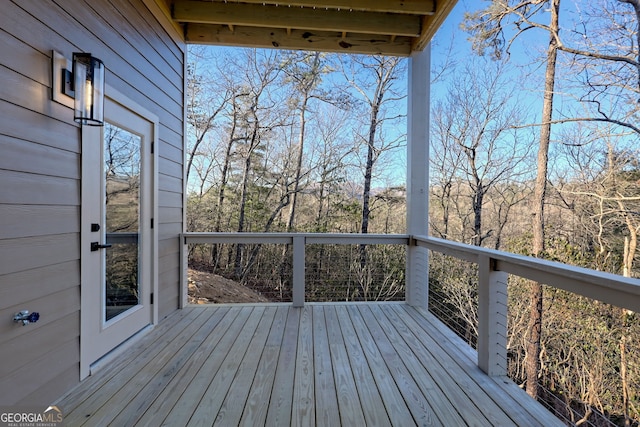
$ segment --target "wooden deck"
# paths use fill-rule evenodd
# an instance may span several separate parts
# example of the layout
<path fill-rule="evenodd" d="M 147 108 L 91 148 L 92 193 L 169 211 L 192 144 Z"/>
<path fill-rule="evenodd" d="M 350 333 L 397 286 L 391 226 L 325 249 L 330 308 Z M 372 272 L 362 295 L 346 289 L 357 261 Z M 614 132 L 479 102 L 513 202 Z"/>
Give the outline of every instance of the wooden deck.
<path fill-rule="evenodd" d="M 195 425 L 343 426 L 428 425 L 457 426 L 550 426 L 562 424 L 509 380 L 488 378 L 477 367 L 474 352 L 430 314 L 400 303 L 362 304 L 309 304 L 302 308 L 280 305 L 193 306 L 177 311 L 106 366 L 91 376 L 58 402 L 69 426 Z"/>

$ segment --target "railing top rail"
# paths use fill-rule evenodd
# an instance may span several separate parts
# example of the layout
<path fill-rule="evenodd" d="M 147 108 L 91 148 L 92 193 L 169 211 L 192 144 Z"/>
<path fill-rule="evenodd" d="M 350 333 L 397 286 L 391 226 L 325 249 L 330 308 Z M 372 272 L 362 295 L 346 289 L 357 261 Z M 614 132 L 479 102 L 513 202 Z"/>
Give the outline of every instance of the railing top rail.
<path fill-rule="evenodd" d="M 410 236 L 398 234 L 373 234 L 351 233 L 283 233 L 278 232 L 264 233 L 212 232 L 203 233 L 197 232 L 182 233 L 185 243 L 240 243 L 285 244 L 292 243 L 292 238 L 300 236 L 305 237 L 306 244 L 395 244 L 408 245 Z"/>
<path fill-rule="evenodd" d="M 494 270 L 503 271 L 581 295 L 635 311 L 640 313 L 640 279 L 630 278 L 618 275 L 536 258 L 446 240 L 427 236 L 411 236 L 417 245 L 439 252 L 472 262 L 477 263 L 483 258 L 494 261 Z"/>

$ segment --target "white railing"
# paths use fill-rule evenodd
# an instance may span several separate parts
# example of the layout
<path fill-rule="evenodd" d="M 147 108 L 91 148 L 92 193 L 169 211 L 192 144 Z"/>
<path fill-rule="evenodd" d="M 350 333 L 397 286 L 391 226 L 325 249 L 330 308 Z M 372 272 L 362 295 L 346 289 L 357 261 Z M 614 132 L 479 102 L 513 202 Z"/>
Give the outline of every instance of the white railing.
<path fill-rule="evenodd" d="M 421 247 L 460 259 L 478 264 L 478 366 L 491 376 L 504 376 L 507 372 L 507 276 L 512 274 L 636 312 L 640 312 L 640 280 L 515 254 L 478 247 L 426 236 L 363 234 L 285 233 L 186 233 L 181 236 L 182 276 L 182 305 L 187 302 L 187 264 L 188 244 L 205 243 L 209 244 L 232 243 L 259 244 L 289 244 L 293 246 L 293 305 L 299 307 L 305 304 L 305 245 L 310 244 L 397 244 Z M 409 281 L 405 286 L 412 286 Z"/>

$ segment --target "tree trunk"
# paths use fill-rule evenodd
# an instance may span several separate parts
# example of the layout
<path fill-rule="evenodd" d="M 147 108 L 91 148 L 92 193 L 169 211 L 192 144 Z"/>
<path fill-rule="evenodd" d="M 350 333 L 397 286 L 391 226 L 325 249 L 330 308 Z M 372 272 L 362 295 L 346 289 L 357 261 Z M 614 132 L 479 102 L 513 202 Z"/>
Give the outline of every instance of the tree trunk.
<path fill-rule="evenodd" d="M 367 234 L 370 215 L 370 198 L 372 174 L 375 161 L 375 138 L 377 127 L 377 122 L 379 109 L 384 93 L 383 91 L 379 91 L 378 96 L 371 107 L 371 116 L 367 146 L 367 159 L 365 169 L 365 173 L 363 189 L 363 202 L 361 226 L 361 234 Z M 360 266 L 363 277 L 365 277 L 365 270 L 367 262 L 367 257 L 366 244 L 361 244 L 359 248 L 360 256 Z M 367 288 L 365 279 L 358 281 L 359 285 L 358 294 L 355 299 L 367 300 Z"/>
<path fill-rule="evenodd" d="M 483 238 L 482 233 L 482 211 L 483 201 L 486 190 L 483 185 L 480 179 L 476 177 L 476 186 L 472 202 L 474 215 L 473 238 L 473 245 L 478 246 L 482 245 Z"/>
<path fill-rule="evenodd" d="M 297 205 L 297 197 L 299 190 L 302 166 L 304 147 L 306 120 L 306 111 L 309 98 L 308 93 L 305 93 L 303 98 L 299 116 L 300 121 L 300 125 L 298 145 L 296 164 L 295 176 L 293 193 L 291 199 L 288 221 L 287 222 L 287 232 L 292 232 L 294 225 L 295 213 Z"/>
<path fill-rule="evenodd" d="M 384 91 L 382 87 L 383 82 L 379 80 L 377 91 L 377 96 L 371 106 L 370 123 L 367 144 L 367 159 L 365 167 L 365 172 L 363 190 L 363 202 L 361 226 L 361 234 L 367 234 L 370 214 L 370 197 L 373 168 L 375 161 L 375 140 L 378 123 L 378 115 L 380 106 L 384 96 Z M 363 269 L 366 264 L 366 245 L 362 244 L 360 247 L 360 265 Z M 364 289 L 361 289 L 363 295 L 364 297 Z"/>
<path fill-rule="evenodd" d="M 221 223 L 226 187 L 228 179 L 228 172 L 231 160 L 231 155 L 237 123 L 237 105 L 234 97 L 233 109 L 232 127 L 230 131 L 225 153 L 225 155 L 218 194 L 216 217 L 214 221 L 214 232 L 221 232 Z M 211 260 L 215 271 L 219 263 L 219 246 L 215 244 L 212 245 Z"/>
<path fill-rule="evenodd" d="M 320 70 L 321 57 L 320 52 L 315 52 L 308 70 L 303 71 L 298 80 L 297 89 L 302 95 L 299 118 L 300 124 L 296 162 L 294 188 L 290 204 L 289 216 L 287 224 L 287 231 L 292 231 L 295 224 L 295 215 L 297 204 L 297 200 L 302 172 L 302 165 L 304 150 L 306 123 L 306 114 L 309 101 L 312 97 L 312 93 L 318 82 L 322 71 Z"/>
<path fill-rule="evenodd" d="M 247 198 L 248 182 L 251 166 L 251 160 L 253 152 L 257 145 L 258 137 L 258 128 L 257 117 L 254 117 L 255 120 L 254 127 L 251 138 L 250 146 L 247 152 L 244 169 L 243 171 L 241 197 L 237 232 L 244 232 L 245 211 Z M 243 245 L 239 243 L 236 248 L 236 254 L 234 264 L 234 277 L 239 281 L 242 277 L 242 255 Z"/>
<path fill-rule="evenodd" d="M 551 7 L 550 40 L 547 55 L 547 60 L 542 118 L 542 125 L 540 133 L 540 141 L 537 159 L 537 174 L 535 184 L 533 205 L 533 256 L 539 257 L 544 255 L 545 248 L 544 217 L 544 208 L 546 196 L 546 188 L 548 172 L 548 156 L 550 141 L 556 66 L 557 54 L 557 40 L 556 35 L 559 30 L 559 10 L 560 0 L 552 0 Z M 531 282 L 530 287 L 530 304 L 526 358 L 526 392 L 535 399 L 539 396 L 540 351 L 542 327 L 543 289 L 541 283 Z"/>

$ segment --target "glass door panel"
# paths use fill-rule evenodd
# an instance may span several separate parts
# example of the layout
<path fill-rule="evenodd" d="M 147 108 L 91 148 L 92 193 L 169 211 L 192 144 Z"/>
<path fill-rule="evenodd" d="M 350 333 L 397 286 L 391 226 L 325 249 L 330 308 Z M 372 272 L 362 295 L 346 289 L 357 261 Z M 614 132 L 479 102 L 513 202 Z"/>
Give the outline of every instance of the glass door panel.
<path fill-rule="evenodd" d="M 140 252 L 139 240 L 140 232 L 140 205 L 141 153 L 142 141 L 141 137 L 107 122 L 104 129 L 103 156 L 104 161 L 103 170 L 105 194 L 104 201 L 105 206 L 104 213 L 105 234 L 107 247 L 105 253 L 105 287 L 104 302 L 105 322 L 140 304 L 140 270 L 139 266 Z"/>

